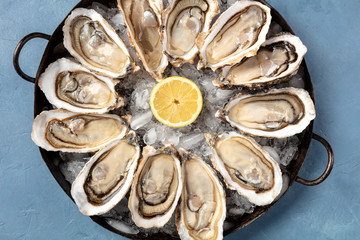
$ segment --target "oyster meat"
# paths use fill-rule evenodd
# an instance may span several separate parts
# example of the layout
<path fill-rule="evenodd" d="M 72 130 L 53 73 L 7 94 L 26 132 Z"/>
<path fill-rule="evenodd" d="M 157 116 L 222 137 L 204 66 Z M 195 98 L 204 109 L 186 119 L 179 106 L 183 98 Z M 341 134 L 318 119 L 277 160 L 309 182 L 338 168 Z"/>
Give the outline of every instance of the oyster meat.
<path fill-rule="evenodd" d="M 71 189 L 71 194 L 80 211 L 81 212 L 86 215 L 99 215 L 107 212 L 113 208 L 123 198 L 130 188 L 140 155 L 140 147 L 137 142 L 135 132 L 131 131 L 122 139 L 115 141 L 99 151 L 88 161 L 73 183 Z"/>
<path fill-rule="evenodd" d="M 197 55 L 198 51 L 196 44 L 196 40 L 200 32 L 207 32 L 213 17 L 219 13 L 218 1 L 214 0 L 172 0 L 168 8 L 163 12 L 164 32 L 164 36 L 163 45 L 165 50 L 169 57 L 170 62 L 176 67 L 180 67 L 183 63 L 188 62 L 193 63 Z"/>
<path fill-rule="evenodd" d="M 222 175 L 229 188 L 236 190 L 241 195 L 245 197 L 251 202 L 260 206 L 272 203 L 280 192 L 282 187 L 282 174 L 278 163 L 271 157 L 269 153 L 258 144 L 251 138 L 234 132 L 227 132 L 217 135 L 209 134 L 205 134 L 206 139 L 212 150 L 212 157 L 211 159 L 214 166 Z"/>
<path fill-rule="evenodd" d="M 268 32 L 271 20 L 270 8 L 256 1 L 238 1 L 234 4 L 223 13 L 219 17 L 207 33 L 201 33 L 198 38 L 197 44 L 200 50 L 199 49 L 200 60 L 198 64 L 198 68 L 208 67 L 214 70 L 227 65 L 231 65 L 240 62 L 243 58 L 255 55 L 260 46 L 265 41 L 267 32 Z"/>
<path fill-rule="evenodd" d="M 171 145 L 167 144 L 162 149 L 156 150 L 150 146 L 143 147 L 143 157 L 140 161 L 132 186 L 128 204 L 134 223 L 139 227 L 147 228 L 156 227 L 161 227 L 167 223 L 171 217 L 178 203 L 182 189 L 181 172 L 180 163 L 176 149 Z"/>
<path fill-rule="evenodd" d="M 223 223 L 226 216 L 226 211 L 225 192 L 215 172 L 199 157 L 190 153 L 183 149 L 179 149 L 182 161 L 182 171 L 183 187 L 180 206 L 177 212 L 177 222 L 178 232 L 181 239 L 217 240 L 221 240 L 223 237 Z"/>
<path fill-rule="evenodd" d="M 268 85 L 290 79 L 288 78 L 297 71 L 307 50 L 299 38 L 289 33 L 283 33 L 266 41 L 258 51 L 256 55 L 245 59 L 239 63 L 232 66 L 227 66 L 223 68 L 218 78 L 213 81 L 214 85 L 221 88 L 244 87 L 254 87 Z"/>
<path fill-rule="evenodd" d="M 40 147 L 49 151 L 76 152 L 92 152 L 100 149 L 114 140 L 121 139 L 127 131 L 128 127 L 126 121 L 115 114 L 85 114 L 69 112 L 61 109 L 44 111 L 35 118 L 32 131 L 32 140 Z"/>
<path fill-rule="evenodd" d="M 50 103 L 58 108 L 66 109 L 73 112 L 84 113 L 104 113 L 116 107 L 119 107 L 123 105 L 123 99 L 119 97 L 114 88 L 116 83 L 116 82 L 109 78 L 93 73 L 79 64 L 65 58 L 61 58 L 48 66 L 44 73 L 42 73 L 39 79 L 38 84 L 41 89 Z"/>
<path fill-rule="evenodd" d="M 223 110 L 217 111 L 216 116 L 217 117 L 228 123 L 242 132 L 255 136 L 281 138 L 292 136 L 303 131 L 315 117 L 315 106 L 308 92 L 302 89 L 289 87 L 290 88 L 273 89 L 265 93 L 249 94 L 239 94 L 230 99 L 228 103 Z"/>
<path fill-rule="evenodd" d="M 162 79 L 162 74 L 168 63 L 167 57 L 164 53 L 161 38 L 162 38 L 160 29 L 161 25 L 161 12 L 163 8 L 162 0 L 118 0 L 118 7 L 122 12 L 130 40 L 131 43 L 134 47 L 147 72 L 149 72 L 151 76 L 158 80 Z"/>
<path fill-rule="evenodd" d="M 68 16 L 63 27 L 64 39 L 64 45 L 71 55 L 77 59 L 82 64 L 89 69 L 100 74 L 114 78 L 122 77 L 131 71 L 139 69 L 134 64 L 125 45 L 115 31 L 103 17 L 94 10 L 91 9 L 77 8 Z"/>

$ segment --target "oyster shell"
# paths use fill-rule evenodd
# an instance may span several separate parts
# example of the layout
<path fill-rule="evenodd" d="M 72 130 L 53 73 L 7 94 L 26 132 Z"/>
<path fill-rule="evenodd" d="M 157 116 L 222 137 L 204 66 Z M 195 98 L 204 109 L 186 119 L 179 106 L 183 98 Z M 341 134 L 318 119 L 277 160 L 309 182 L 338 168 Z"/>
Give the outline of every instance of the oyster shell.
<path fill-rule="evenodd" d="M 214 85 L 221 88 L 244 87 L 248 87 L 253 88 L 259 86 L 269 85 L 289 79 L 290 76 L 296 72 L 300 65 L 307 50 L 299 38 L 289 33 L 284 33 L 282 34 L 267 40 L 258 51 L 256 55 L 245 59 L 239 63 L 232 66 L 227 66 L 222 69 L 218 78 L 213 81 Z"/>
<path fill-rule="evenodd" d="M 223 225 L 226 215 L 226 211 L 225 192 L 215 172 L 202 159 L 195 155 L 193 155 L 183 149 L 179 149 L 182 161 L 182 171 L 183 187 L 180 207 L 178 208 L 177 215 L 177 225 L 179 234 L 181 239 L 219 240 L 223 238 Z"/>
<path fill-rule="evenodd" d="M 49 65 L 45 71 L 39 78 L 38 84 L 41 89 L 50 103 L 58 108 L 66 109 L 73 112 L 86 113 L 104 113 L 116 107 L 119 107 L 123 105 L 123 99 L 119 97 L 114 88 L 116 82 L 109 78 L 95 74 L 83 67 L 79 64 L 65 58 L 62 58 Z"/>
<path fill-rule="evenodd" d="M 165 50 L 169 57 L 170 62 L 176 67 L 180 67 L 183 63 L 188 62 L 193 63 L 197 55 L 198 51 L 196 44 L 196 40 L 200 32 L 207 32 L 213 17 L 219 13 L 218 1 L 214 0 L 172 0 L 168 8 L 163 12 L 164 32 L 164 36 L 163 45 Z"/>
<path fill-rule="evenodd" d="M 161 227 L 167 223 L 171 217 L 178 203 L 182 191 L 181 170 L 177 152 L 173 145 L 167 144 L 163 148 L 156 150 L 150 146 L 143 147 L 143 157 L 140 161 L 132 186 L 128 204 L 134 223 L 139 227 L 147 228 L 156 227 Z"/>
<path fill-rule="evenodd" d="M 210 133 L 205 134 L 206 139 L 212 150 L 212 157 L 211 159 L 214 166 L 222 175 L 229 188 L 235 190 L 241 195 L 245 197 L 251 202 L 260 206 L 272 203 L 280 192 L 282 187 L 282 174 L 278 163 L 271 157 L 269 153 L 252 139 L 252 138 L 233 132 L 226 132 L 218 135 L 208 134 Z"/>
<path fill-rule="evenodd" d="M 100 74 L 114 78 L 122 77 L 128 73 L 131 69 L 135 70 L 139 69 L 134 64 L 125 45 L 115 31 L 101 15 L 94 10 L 91 9 L 77 8 L 68 16 L 63 27 L 64 39 L 63 43 L 65 47 L 73 57 L 74 57 L 82 64 L 89 69 Z"/>
<path fill-rule="evenodd" d="M 228 103 L 223 110 L 217 111 L 216 116 L 242 132 L 255 136 L 282 138 L 288 137 L 294 135 L 303 131 L 315 117 L 315 106 L 308 92 L 302 89 L 288 87 L 290 88 L 273 89 L 265 93 L 249 94 L 239 94 L 230 99 Z"/>
<path fill-rule="evenodd" d="M 76 152 L 92 152 L 102 148 L 114 140 L 121 139 L 127 131 L 128 127 L 126 121 L 115 114 L 85 114 L 69 112 L 58 108 L 57 110 L 45 111 L 39 114 L 34 120 L 32 132 L 32 140 L 40 147 L 49 151 Z"/>
<path fill-rule="evenodd" d="M 149 72 L 151 76 L 158 80 L 163 79 L 162 74 L 168 63 L 167 57 L 164 53 L 161 38 L 162 38 L 160 29 L 161 23 L 161 12 L 163 8 L 162 0 L 118 0 L 118 7 L 123 14 L 125 24 L 126 24 L 130 41 L 134 47 L 147 72 Z"/>
<path fill-rule="evenodd" d="M 200 61 L 198 63 L 198 70 L 204 67 L 208 67 L 214 70 L 227 65 L 231 65 L 240 62 L 242 58 L 255 55 L 260 46 L 265 40 L 271 21 L 270 8 L 256 1 L 238 1 L 220 15 L 209 31 L 206 33 L 201 33 L 198 38 L 197 44 L 199 48 Z"/>
<path fill-rule="evenodd" d="M 125 136 L 125 138 L 115 141 L 99 151 L 88 161 L 73 183 L 71 189 L 71 194 L 80 211 L 85 215 L 99 215 L 107 212 L 113 208 L 123 198 L 130 188 L 140 155 L 140 147 L 137 142 L 135 132 L 131 131 Z"/>

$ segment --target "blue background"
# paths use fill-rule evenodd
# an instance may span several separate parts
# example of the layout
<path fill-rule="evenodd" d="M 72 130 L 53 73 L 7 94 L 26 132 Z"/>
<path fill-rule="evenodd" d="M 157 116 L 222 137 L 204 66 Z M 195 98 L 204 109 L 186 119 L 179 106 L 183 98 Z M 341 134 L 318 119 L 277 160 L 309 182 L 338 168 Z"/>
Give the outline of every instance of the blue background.
<path fill-rule="evenodd" d="M 360 64 L 359 57 L 360 39 L 359 0 L 291 0 L 271 0 L 270 2 L 286 19 L 308 48 L 306 59 L 314 85 L 317 114 L 314 131 L 328 140 L 334 149 L 335 161 L 333 172 L 325 182 L 317 186 L 308 187 L 295 183 L 281 201 L 265 215 L 247 227 L 226 237 L 227 239 L 360 239 L 360 198 L 359 183 L 360 161 L 359 119 L 360 115 L 359 99 L 360 83 L 359 78 Z M 51 34 L 77 2 L 76 0 L 0 0 L 0 7 L 0 112 L 1 116 L 0 133 L 0 239 L 123 239 L 102 228 L 80 213 L 75 205 L 65 194 L 57 184 L 48 170 L 30 136 L 33 120 L 33 84 L 24 81 L 15 72 L 12 66 L 12 56 L 14 48 L 20 39 L 27 34 L 36 31 Z M 313 179 L 320 175 L 324 169 L 327 157 L 325 149 L 317 142 L 313 141 L 305 164 L 300 173 L 303 178 Z M 24 47 L 19 63 L 27 74 L 34 76 L 47 41 L 43 40 L 32 40 Z"/>

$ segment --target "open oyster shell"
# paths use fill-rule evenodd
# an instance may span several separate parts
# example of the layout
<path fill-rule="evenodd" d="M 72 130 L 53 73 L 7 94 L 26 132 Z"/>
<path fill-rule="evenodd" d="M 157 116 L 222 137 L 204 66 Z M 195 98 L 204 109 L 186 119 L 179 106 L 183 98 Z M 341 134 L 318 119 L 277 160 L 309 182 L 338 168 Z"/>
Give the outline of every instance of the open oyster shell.
<path fill-rule="evenodd" d="M 214 70 L 227 65 L 231 65 L 240 62 L 243 58 L 255 55 L 260 46 L 265 40 L 271 21 L 270 8 L 256 1 L 238 1 L 220 15 L 220 16 L 207 33 L 201 33 L 198 38 L 197 44 L 199 48 L 200 61 L 198 63 L 198 69 L 206 67 L 210 68 Z"/>
<path fill-rule="evenodd" d="M 179 151 L 182 161 L 182 171 L 183 187 L 180 206 L 179 207 L 177 213 L 176 221 L 179 235 L 181 239 L 221 240 L 223 237 L 223 225 L 226 215 L 226 209 L 225 192 L 214 170 L 199 157 L 188 152 L 180 147 Z"/>
<path fill-rule="evenodd" d="M 255 136 L 279 138 L 284 138 L 294 135 L 303 131 L 315 117 L 315 106 L 308 92 L 303 89 L 288 87 L 290 88 L 273 89 L 265 92 L 254 94 L 239 94 L 229 100 L 224 109 L 217 111 L 216 116 L 242 132 Z"/>
<path fill-rule="evenodd" d="M 176 67 L 180 67 L 183 63 L 188 62 L 193 63 L 197 55 L 198 51 L 196 44 L 196 40 L 200 32 L 207 32 L 210 26 L 213 17 L 219 13 L 218 1 L 214 0 L 172 0 L 168 8 L 163 12 L 164 36 L 163 45 L 165 50 L 169 57 L 170 62 Z"/>
<path fill-rule="evenodd" d="M 116 107 L 119 107 L 123 105 L 123 99 L 119 97 L 114 88 L 116 83 L 113 79 L 95 74 L 79 64 L 65 58 L 61 58 L 48 66 L 44 73 L 42 73 L 39 79 L 38 84 L 40 88 L 44 93 L 49 102 L 59 108 L 65 109 L 73 112 L 84 113 L 104 113 Z"/>
<path fill-rule="evenodd" d="M 64 39 L 63 43 L 65 47 L 70 53 L 75 58 L 82 64 L 89 69 L 100 74 L 114 78 L 122 77 L 132 70 L 137 70 L 138 68 L 133 62 L 125 45 L 115 31 L 103 17 L 94 10 L 91 9 L 77 8 L 68 16 L 63 27 Z"/>
<path fill-rule="evenodd" d="M 140 155 L 141 150 L 136 138 L 136 135 L 134 131 L 130 131 L 125 137 L 125 138 L 115 141 L 99 151 L 88 161 L 73 183 L 71 189 L 71 194 L 80 211 L 85 215 L 99 215 L 107 212 L 113 208 L 125 195 L 128 191 L 131 185 Z"/>
<path fill-rule="evenodd" d="M 271 157 L 269 153 L 251 138 L 234 132 L 226 132 L 218 135 L 208 134 L 210 133 L 205 134 L 206 139 L 212 150 L 212 157 L 211 159 L 214 166 L 222 175 L 229 188 L 235 190 L 241 195 L 245 197 L 251 202 L 260 206 L 272 203 L 280 192 L 282 187 L 282 174 L 278 163 Z"/>
<path fill-rule="evenodd" d="M 49 151 L 76 152 L 93 152 L 102 148 L 113 141 L 120 139 L 124 136 L 128 129 L 128 125 L 125 120 L 114 114 L 86 114 L 69 112 L 61 109 L 44 111 L 37 116 L 34 121 L 32 131 L 32 140 L 40 147 Z"/>
<path fill-rule="evenodd" d="M 221 88 L 245 87 L 256 88 L 271 85 L 289 79 L 292 74 L 296 73 L 300 65 L 307 50 L 299 38 L 289 33 L 283 33 L 267 40 L 258 51 L 256 55 L 242 60 L 242 61 L 232 66 L 227 66 L 222 69 L 218 78 L 213 81 L 214 85 Z"/>
<path fill-rule="evenodd" d="M 150 146 L 143 147 L 143 157 L 140 161 L 132 186 L 128 204 L 134 223 L 139 227 L 147 228 L 156 227 L 161 227 L 169 221 L 178 203 L 182 189 L 181 170 L 180 163 L 177 152 L 173 145 L 167 144 L 163 148 L 156 150 Z"/>
<path fill-rule="evenodd" d="M 121 11 L 123 13 L 124 21 L 127 27 L 127 31 L 129 36 L 131 45 L 135 48 L 137 54 L 142 62 L 145 69 L 151 76 L 158 80 L 163 78 L 162 74 L 168 64 L 168 60 L 164 52 L 161 39 L 162 37 L 161 28 L 161 12 L 163 8 L 162 0 L 118 0 L 118 7 Z"/>

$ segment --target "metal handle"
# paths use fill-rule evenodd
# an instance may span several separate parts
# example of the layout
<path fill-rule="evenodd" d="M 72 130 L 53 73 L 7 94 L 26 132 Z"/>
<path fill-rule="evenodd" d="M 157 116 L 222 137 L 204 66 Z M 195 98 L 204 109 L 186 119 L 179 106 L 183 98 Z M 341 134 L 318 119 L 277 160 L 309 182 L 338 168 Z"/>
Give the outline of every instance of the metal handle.
<path fill-rule="evenodd" d="M 48 40 L 50 39 L 50 35 L 45 34 L 43 33 L 35 32 L 27 35 L 22 39 L 19 42 L 16 47 L 14 51 L 13 60 L 13 64 L 15 69 L 19 76 L 26 80 L 30 82 L 35 83 L 35 78 L 31 77 L 23 72 L 20 67 L 19 64 L 19 56 L 22 49 L 25 44 L 30 40 L 34 38 L 42 38 Z"/>
<path fill-rule="evenodd" d="M 313 186 L 322 183 L 329 175 L 332 169 L 334 161 L 333 151 L 330 145 L 325 139 L 320 136 L 313 133 L 312 138 L 313 138 L 323 144 L 326 149 L 328 153 L 328 161 L 327 166 L 325 170 L 322 175 L 318 178 L 314 180 L 306 180 L 298 176 L 296 177 L 295 181 L 298 181 L 296 182 L 309 186 Z"/>

